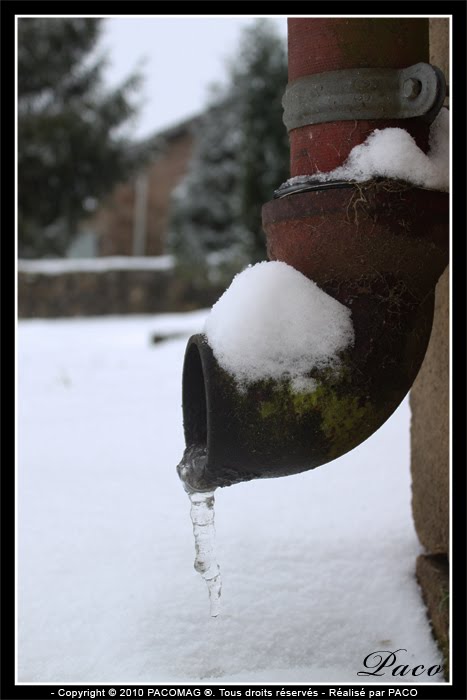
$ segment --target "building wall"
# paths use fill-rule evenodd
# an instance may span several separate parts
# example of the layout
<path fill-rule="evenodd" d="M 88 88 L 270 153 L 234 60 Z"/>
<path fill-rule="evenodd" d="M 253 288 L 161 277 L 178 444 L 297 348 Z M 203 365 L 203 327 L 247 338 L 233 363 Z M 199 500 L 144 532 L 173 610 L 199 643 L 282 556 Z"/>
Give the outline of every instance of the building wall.
<path fill-rule="evenodd" d="M 169 210 L 171 193 L 186 173 L 192 153 L 194 140 L 191 133 L 186 132 L 171 143 L 167 151 L 150 166 L 148 173 L 149 180 L 148 195 L 148 218 L 147 243 L 145 255 L 159 255 L 166 252 L 166 239 L 168 231 Z"/>
<path fill-rule="evenodd" d="M 164 149 L 147 168 L 148 186 L 145 245 L 138 255 L 158 256 L 165 253 L 171 193 L 186 173 L 191 155 L 194 141 L 191 130 L 187 127 L 169 139 Z M 134 218 L 135 214 L 136 192 L 135 183 L 131 182 L 118 185 L 104 203 L 99 208 L 93 221 L 98 240 L 98 255 L 103 256 L 133 256 Z"/>
<path fill-rule="evenodd" d="M 427 552 L 418 558 L 416 566 L 417 575 L 432 623 L 432 627 L 447 661 L 448 653 L 449 619 L 449 502 L 449 267 L 437 282 L 434 321 L 430 341 L 422 367 L 411 391 L 410 400 L 412 413 L 411 440 L 412 506 L 415 528 L 420 541 Z M 449 19 L 430 19 L 430 62 L 441 68 L 449 82 Z"/>
<path fill-rule="evenodd" d="M 133 183 L 123 183 L 116 186 L 113 192 L 98 209 L 94 218 L 93 223 L 97 236 L 98 256 L 125 256 L 132 255 L 133 227 L 133 219 L 135 203 L 135 188 Z"/>

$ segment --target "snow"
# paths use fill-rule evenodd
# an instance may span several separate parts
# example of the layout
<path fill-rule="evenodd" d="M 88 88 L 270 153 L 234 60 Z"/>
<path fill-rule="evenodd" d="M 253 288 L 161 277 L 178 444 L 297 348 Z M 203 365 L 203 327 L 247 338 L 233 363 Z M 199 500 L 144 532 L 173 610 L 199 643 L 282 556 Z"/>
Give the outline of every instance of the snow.
<path fill-rule="evenodd" d="M 297 270 L 283 262 L 273 261 L 259 263 L 249 267 L 235 277 L 231 285 L 213 307 L 206 322 L 205 333 L 208 341 L 219 364 L 228 372 L 233 375 L 241 387 L 262 379 L 290 379 L 297 389 L 311 388 L 311 380 L 306 378 L 310 370 L 336 364 L 338 360 L 338 353 L 354 341 L 354 334 L 350 310 L 327 294 Z"/>
<path fill-rule="evenodd" d="M 173 268 L 174 264 L 174 260 L 172 256 L 168 255 L 151 257 L 150 256 L 140 257 L 113 256 L 96 258 L 68 259 L 18 260 L 18 272 L 38 274 L 55 275 L 67 273 L 86 272 L 102 272 L 114 270 L 169 270 Z"/>
<path fill-rule="evenodd" d="M 415 558 L 421 551 L 410 516 L 409 407 L 406 400 L 382 429 L 354 451 L 326 466 L 297 476 L 251 482 L 216 491 L 216 549 L 223 576 L 222 614 L 211 619 L 206 585 L 193 568 L 194 547 L 188 499 L 174 468 L 183 453 L 181 374 L 186 338 L 151 344 L 153 333 L 200 332 L 208 312 L 193 314 L 60 320 L 23 320 L 18 323 L 18 548 L 19 682 L 99 683 L 247 682 L 363 682 L 357 675 L 365 656 L 378 648 L 405 649 L 404 662 L 430 666 L 441 662 L 414 576 Z M 443 680 L 421 676 L 415 682 Z"/>
<path fill-rule="evenodd" d="M 411 135 L 403 129 L 399 128 L 376 129 L 363 144 L 354 147 L 343 165 L 330 172 L 318 173 L 312 177 L 318 181 L 344 180 L 362 182 L 378 177 L 403 180 L 420 187 L 442 191 L 449 191 L 449 110 L 442 108 L 430 128 L 429 151 L 427 155 L 419 148 Z M 298 176 L 287 180 L 286 185 L 300 184 L 309 181 L 311 176 Z"/>

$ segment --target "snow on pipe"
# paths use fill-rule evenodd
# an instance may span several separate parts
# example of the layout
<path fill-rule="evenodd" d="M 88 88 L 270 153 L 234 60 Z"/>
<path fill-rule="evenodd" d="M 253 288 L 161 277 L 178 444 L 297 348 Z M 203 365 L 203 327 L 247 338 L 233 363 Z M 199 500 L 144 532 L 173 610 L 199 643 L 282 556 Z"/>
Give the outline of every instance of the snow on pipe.
<path fill-rule="evenodd" d="M 404 134 L 418 151 L 423 165 L 429 137 L 429 124 L 419 117 L 403 121 L 367 120 L 305 125 L 290 132 L 292 176 L 311 181 L 316 176 L 316 188 L 275 198 L 262 207 L 269 259 L 293 271 L 310 286 L 276 268 L 271 283 L 268 262 L 243 272 L 213 310 L 204 334 L 193 336 L 187 345 L 183 376 L 183 407 L 186 450 L 178 471 L 190 488 L 203 491 L 251 479 L 287 475 L 311 469 L 337 458 L 363 442 L 385 422 L 410 390 L 423 360 L 432 327 L 435 286 L 449 259 L 448 221 L 449 205 L 447 193 L 428 188 L 435 178 L 423 187 L 412 175 L 395 179 L 394 170 L 382 168 L 382 176 L 356 182 L 349 176 L 345 187 L 332 185 L 332 171 L 345 163 L 375 129 L 387 129 L 382 134 Z M 315 19 L 289 18 L 289 82 L 313 73 L 363 67 L 402 68 L 425 60 L 428 49 L 428 19 Z M 330 347 L 316 341 L 337 326 L 340 331 Z M 338 309 L 351 313 L 352 333 L 345 331 L 346 317 Z M 314 325 L 309 311 L 312 306 L 324 325 Z M 318 292 L 336 304 L 335 310 L 318 298 Z M 318 361 L 320 350 L 329 361 Z M 229 307 L 231 297 L 241 300 Z M 328 179 L 325 189 L 318 182 Z"/>

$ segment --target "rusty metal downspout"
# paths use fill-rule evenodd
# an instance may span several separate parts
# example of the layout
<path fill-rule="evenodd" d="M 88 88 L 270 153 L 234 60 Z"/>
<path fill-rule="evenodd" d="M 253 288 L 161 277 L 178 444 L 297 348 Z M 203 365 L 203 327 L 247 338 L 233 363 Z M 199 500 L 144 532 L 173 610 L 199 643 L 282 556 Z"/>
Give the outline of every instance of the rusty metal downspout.
<path fill-rule="evenodd" d="M 343 368 L 338 377 L 316 375 L 320 387 L 309 394 L 293 394 L 286 384 L 262 381 L 251 386 L 246 393 L 239 392 L 232 377 L 220 368 L 204 336 L 196 334 L 188 342 L 183 373 L 183 407 L 186 448 L 183 477 L 193 489 L 206 490 L 256 478 L 280 476 L 315 468 L 341 456 L 364 441 L 386 421 L 409 391 L 423 360 L 431 332 L 435 286 L 448 261 L 448 195 L 393 181 L 380 180 L 356 185 L 316 187 L 271 200 L 263 208 L 263 226 L 266 231 L 268 258 L 288 263 L 318 284 L 320 288 L 351 309 L 356 343 L 343 357 Z M 348 82 L 365 76 L 394 80 L 394 71 L 415 70 L 428 59 L 428 19 L 324 19 L 290 18 L 289 22 L 289 86 L 300 91 L 307 82 L 319 93 L 321 84 L 328 85 L 331 71 Z M 353 147 L 363 142 L 374 129 L 398 125 L 410 132 L 422 150 L 427 151 L 429 123 L 440 104 L 427 115 L 396 118 L 400 104 L 389 108 L 387 119 L 384 113 L 365 118 L 358 103 L 355 118 L 320 122 L 319 109 L 325 109 L 331 117 L 342 109 L 342 98 L 337 89 L 337 103 L 330 105 L 311 100 L 308 114 L 300 114 L 300 99 L 289 124 L 292 176 L 329 172 L 344 162 Z M 420 89 L 412 89 L 403 72 L 402 99 L 418 96 Z"/>

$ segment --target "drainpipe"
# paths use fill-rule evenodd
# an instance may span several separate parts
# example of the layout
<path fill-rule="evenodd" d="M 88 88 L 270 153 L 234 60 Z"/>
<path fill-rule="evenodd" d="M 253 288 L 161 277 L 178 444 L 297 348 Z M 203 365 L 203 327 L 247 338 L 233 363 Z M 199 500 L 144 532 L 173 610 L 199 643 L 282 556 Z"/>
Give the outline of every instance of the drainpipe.
<path fill-rule="evenodd" d="M 426 152 L 429 125 L 441 106 L 444 96 L 441 72 L 426 64 L 428 53 L 428 19 L 314 19 L 289 19 L 289 82 L 284 99 L 284 121 L 289 131 L 291 150 L 291 175 L 310 176 L 298 187 L 278 189 L 277 197 L 262 207 L 269 259 L 286 262 L 315 282 L 324 291 L 352 310 L 355 345 L 342 356 L 342 369 L 338 377 L 315 373 L 318 389 L 296 395 L 285 382 L 260 381 L 240 393 L 233 378 L 219 366 L 204 335 L 195 335 L 188 341 L 183 372 L 183 408 L 186 451 L 177 471 L 188 486 L 196 490 L 207 490 L 257 478 L 281 476 L 311 469 L 336 459 L 364 441 L 384 423 L 407 394 L 420 368 L 431 332 L 435 286 L 448 261 L 448 194 L 420 189 L 401 182 L 378 180 L 362 183 L 320 183 L 312 179 L 317 171 L 328 172 L 343 163 L 353 147 L 363 142 L 374 129 L 397 125 L 409 131 Z"/>
<path fill-rule="evenodd" d="M 356 102 L 355 107 L 368 101 L 372 87 L 370 82 L 377 80 L 377 76 L 367 77 L 364 72 L 368 68 L 383 71 L 389 69 L 403 69 L 429 60 L 429 40 L 428 19 L 408 18 L 391 19 L 351 18 L 288 18 L 288 68 L 289 82 L 287 92 L 302 85 L 313 76 L 328 74 L 335 71 L 361 71 L 360 83 L 362 92 L 353 96 Z M 402 127 L 412 135 L 421 149 L 426 152 L 428 145 L 429 123 L 417 117 L 407 117 L 402 120 L 381 115 L 377 119 L 361 118 L 356 109 L 356 119 L 342 119 L 323 122 L 318 113 L 313 123 L 289 131 L 291 176 L 314 174 L 318 171 L 327 172 L 333 170 L 344 162 L 354 146 L 364 142 L 371 132 L 378 128 Z M 348 100 L 341 108 L 350 107 Z M 367 89 L 365 95 L 365 83 L 369 83 Z M 318 94 L 320 88 L 313 86 Z M 406 90 L 411 89 L 409 81 Z M 377 98 L 371 95 L 372 102 Z"/>

